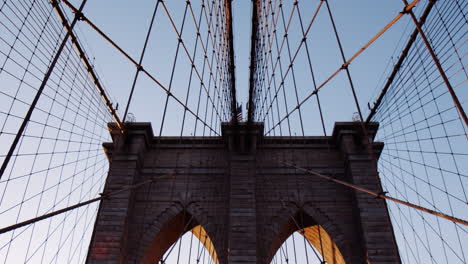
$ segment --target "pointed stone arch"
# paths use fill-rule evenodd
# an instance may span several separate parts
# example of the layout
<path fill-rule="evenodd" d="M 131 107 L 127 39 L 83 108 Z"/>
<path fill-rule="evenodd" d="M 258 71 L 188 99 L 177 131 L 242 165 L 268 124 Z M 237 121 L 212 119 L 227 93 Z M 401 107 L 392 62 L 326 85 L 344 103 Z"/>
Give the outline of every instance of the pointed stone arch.
<path fill-rule="evenodd" d="M 207 231 L 203 226 L 202 222 L 187 209 L 186 208 L 176 211 L 167 210 L 170 212 L 161 220 L 159 225 L 155 225 L 147 231 L 143 240 L 143 246 L 140 260 L 136 263 L 149 264 L 158 263 L 173 244 L 177 242 L 182 235 L 188 232 L 192 232 L 202 243 L 205 248 L 209 253 L 215 263 L 219 264 L 218 255 L 214 242 Z"/>
<path fill-rule="evenodd" d="M 346 263 L 345 258 L 347 252 L 346 247 L 343 243 L 344 239 L 342 234 L 337 226 L 333 224 L 331 220 L 324 214 L 318 210 L 310 206 L 305 206 L 301 208 L 284 208 L 287 212 L 282 219 L 282 223 L 279 224 L 279 231 L 274 238 L 270 247 L 266 263 L 270 263 L 277 251 L 281 246 L 290 236 L 296 232 L 306 237 L 307 241 L 322 255 L 327 263 L 334 264 L 342 264 Z"/>

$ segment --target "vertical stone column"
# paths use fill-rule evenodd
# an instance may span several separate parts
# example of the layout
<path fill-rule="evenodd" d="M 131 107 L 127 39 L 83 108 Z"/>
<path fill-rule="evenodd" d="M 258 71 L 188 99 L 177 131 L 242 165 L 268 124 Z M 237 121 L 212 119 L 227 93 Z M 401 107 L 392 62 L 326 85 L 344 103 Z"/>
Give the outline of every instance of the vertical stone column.
<path fill-rule="evenodd" d="M 256 160 L 255 155 L 258 138 L 263 134 L 263 126 L 258 124 L 244 124 L 236 126 L 225 124 L 223 126 L 223 135 L 228 144 L 229 174 L 230 189 L 229 198 L 228 252 L 228 264 L 256 264 L 258 260 L 257 251 L 257 219 L 256 196 Z"/>
<path fill-rule="evenodd" d="M 230 264 L 244 263 L 257 263 L 257 249 L 256 214 L 255 183 L 255 157 L 251 155 L 245 155 L 233 154 L 230 158 L 230 192 L 229 197 L 230 201 L 229 216 L 229 255 L 228 259 Z"/>
<path fill-rule="evenodd" d="M 377 166 L 376 162 L 383 148 L 383 143 L 373 142 L 374 137 L 378 127 L 378 123 L 369 123 L 366 128 L 368 133 L 363 133 L 360 123 L 336 123 L 333 134 L 336 141 L 344 156 L 346 164 L 346 168 L 347 180 L 358 186 L 380 193 L 383 192 L 377 170 Z M 387 207 L 385 200 L 376 198 L 368 194 L 355 190 L 354 193 L 354 202 L 356 218 L 360 224 L 360 230 L 363 247 L 365 250 L 364 255 L 367 255 L 367 261 L 372 264 L 385 263 L 401 263 Z M 370 140 L 365 139 L 366 134 Z M 368 142 L 371 142 L 370 148 Z"/>
<path fill-rule="evenodd" d="M 131 214 L 133 203 L 134 190 L 128 190 L 101 202 L 86 262 L 95 264 L 108 263 L 127 263 L 126 258 L 128 223 Z M 114 143 L 103 144 L 110 163 L 109 171 L 104 192 L 110 192 L 131 186 L 136 183 L 139 172 L 142 165 L 144 155 L 153 138 L 153 134 L 150 123 L 131 123 L 127 124 L 126 134 L 122 135 L 115 125 L 111 123 L 109 129 Z"/>

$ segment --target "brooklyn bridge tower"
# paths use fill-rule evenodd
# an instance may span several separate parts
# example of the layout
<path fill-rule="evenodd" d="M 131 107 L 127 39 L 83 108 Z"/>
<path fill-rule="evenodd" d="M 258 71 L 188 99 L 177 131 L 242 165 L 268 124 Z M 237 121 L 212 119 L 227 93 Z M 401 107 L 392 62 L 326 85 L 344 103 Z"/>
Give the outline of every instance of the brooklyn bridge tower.
<path fill-rule="evenodd" d="M 466 38 L 468 2 L 461 0 L 343 1 L 321 0 L 264 0 L 242 1 L 221 0 L 151 1 L 33 0 L 0 1 L 0 263 L 77 263 L 104 264 L 117 263 L 310 264 L 467 263 L 468 246 L 468 145 L 466 107 L 468 101 L 467 44 Z"/>

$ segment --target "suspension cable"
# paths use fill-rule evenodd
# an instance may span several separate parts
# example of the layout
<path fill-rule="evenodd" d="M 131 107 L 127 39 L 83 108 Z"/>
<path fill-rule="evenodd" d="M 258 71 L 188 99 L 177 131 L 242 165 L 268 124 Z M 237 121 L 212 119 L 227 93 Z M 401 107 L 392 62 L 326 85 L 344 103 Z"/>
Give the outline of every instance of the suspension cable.
<path fill-rule="evenodd" d="M 407 56 L 416 39 L 418 33 L 416 28 L 411 35 L 397 62 L 394 67 L 392 72 L 388 78 L 378 98 L 372 108 L 366 120 L 366 123 L 369 123 L 372 118 L 375 114 L 383 98 L 387 92 L 390 86 L 393 82 L 395 78 Z M 419 25 L 424 25 L 428 16 L 434 5 L 435 1 L 429 1 L 428 5 L 421 16 L 419 21 Z"/>
<path fill-rule="evenodd" d="M 23 120 L 20 127 L 17 132 L 8 152 L 4 160 L 0 169 L 0 179 L 1 179 L 15 150 L 18 143 L 22 136 L 27 125 L 38 102 L 56 64 L 68 40 L 72 33 L 72 30 L 79 19 L 81 12 L 86 4 L 87 0 L 83 0 L 71 24 L 67 29 L 68 29 L 66 34 L 63 39 L 60 46 L 57 51 L 52 62 L 51 63 L 33 100 L 26 115 Z M 52 0 L 52 4 L 57 8 L 59 4 L 58 4 L 57 0 Z"/>
<path fill-rule="evenodd" d="M 425 46 L 429 53 L 441 76 L 452 98 L 460 116 L 463 120 L 466 126 L 468 127 L 468 118 L 456 94 L 455 93 L 453 88 L 444 70 L 441 65 L 439 60 L 427 38 L 424 32 L 413 11 L 410 9 L 405 11 L 410 14 L 412 21 L 413 21 L 420 36 L 423 41 Z M 405 5 L 408 5 L 408 2 L 406 0 L 402 0 Z M 431 0 L 431 2 L 433 1 L 435 0 Z"/>
<path fill-rule="evenodd" d="M 449 215 L 420 206 L 412 203 L 408 202 L 386 195 L 383 193 L 378 193 L 362 187 L 343 181 L 336 179 L 332 177 L 321 174 L 315 171 L 309 170 L 295 165 L 287 162 L 283 162 L 283 164 L 288 166 L 318 177 L 353 189 L 361 192 L 369 194 L 377 198 L 381 198 L 383 199 L 392 201 L 415 209 L 421 211 L 434 215 L 438 217 L 444 218 L 453 222 L 467 226 L 468 226 L 468 221 Z"/>
<path fill-rule="evenodd" d="M 94 30 L 101 36 L 110 44 L 115 48 L 136 67 L 138 68 L 160 88 L 167 94 L 169 95 L 180 105 L 195 118 L 217 135 L 220 135 L 216 130 L 209 125 L 197 114 L 180 99 L 167 89 L 154 75 L 150 73 L 140 64 L 134 59 L 125 51 L 114 41 L 101 30 L 88 18 L 82 13 L 79 19 L 85 22 Z M 75 7 L 67 0 L 61 0 L 65 5 L 70 8 L 71 11 L 75 13 L 79 10 Z"/>
<path fill-rule="evenodd" d="M 415 0 L 409 4 L 394 18 L 372 38 L 362 47 L 349 59 L 339 68 L 333 73 L 315 89 L 311 92 L 298 104 L 274 125 L 270 130 L 266 132 L 268 134 L 271 130 L 275 128 L 279 125 L 293 113 L 297 110 L 314 95 L 329 82 L 337 76 L 339 72 L 347 68 L 351 63 L 353 61 L 360 55 L 390 28 L 399 20 L 406 14 L 407 14 L 410 9 L 411 11 L 420 0 Z"/>
<path fill-rule="evenodd" d="M 139 188 L 140 187 L 154 182 L 163 178 L 170 177 L 174 176 L 176 174 L 172 173 L 166 175 L 147 180 L 133 185 L 129 186 L 113 191 L 106 193 L 102 193 L 100 197 L 99 197 L 82 202 L 76 204 L 53 212 L 45 214 L 39 217 L 28 220 L 0 229 L 0 234 L 2 234 L 25 226 L 41 221 L 60 214 L 79 208 L 92 203 L 106 199 L 110 199 L 120 193 Z"/>

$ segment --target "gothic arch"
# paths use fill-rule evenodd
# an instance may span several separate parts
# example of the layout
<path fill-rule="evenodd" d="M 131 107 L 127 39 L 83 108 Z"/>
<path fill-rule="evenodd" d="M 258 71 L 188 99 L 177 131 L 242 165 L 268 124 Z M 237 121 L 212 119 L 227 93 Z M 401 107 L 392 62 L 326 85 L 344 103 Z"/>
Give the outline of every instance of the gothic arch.
<path fill-rule="evenodd" d="M 278 231 L 271 244 L 268 254 L 266 263 L 270 263 L 277 251 L 286 240 L 295 232 L 297 232 L 305 236 L 308 241 L 322 254 L 322 251 L 326 262 L 332 264 L 342 264 L 346 263 L 345 258 L 347 255 L 346 247 L 343 242 L 344 241 L 343 236 L 338 227 L 323 213 L 311 206 L 305 206 L 299 209 L 288 208 L 290 209 L 283 208 L 283 217 L 279 220 L 283 222 L 278 225 Z"/>
<path fill-rule="evenodd" d="M 197 210 L 201 210 L 193 206 L 188 206 L 188 208 L 184 208 L 178 204 L 174 204 L 167 209 L 164 215 L 160 217 L 156 224 L 151 225 L 144 233 L 142 247 L 139 251 L 140 261 L 135 263 L 150 264 L 158 263 L 166 252 L 181 236 L 187 232 L 192 232 L 203 244 L 208 252 L 209 252 L 215 263 L 219 263 L 218 256 L 214 243 L 207 230 L 210 225 L 206 222 L 207 219 Z"/>

